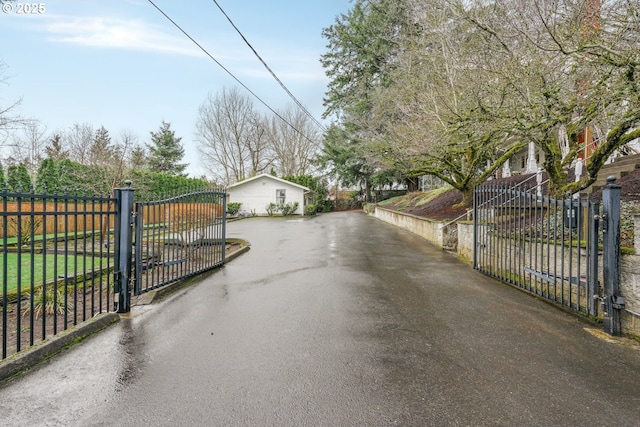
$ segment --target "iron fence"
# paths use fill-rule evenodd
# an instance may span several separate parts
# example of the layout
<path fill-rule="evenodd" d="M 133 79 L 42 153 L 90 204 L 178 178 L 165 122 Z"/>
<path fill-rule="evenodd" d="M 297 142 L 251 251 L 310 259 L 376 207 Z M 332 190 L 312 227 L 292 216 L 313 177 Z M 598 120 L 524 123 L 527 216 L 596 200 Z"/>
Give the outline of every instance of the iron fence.
<path fill-rule="evenodd" d="M 114 197 L 9 192 L 6 188 L 0 191 L 0 270 L 2 315 L 0 321 L 2 336 L 2 360 L 101 313 L 110 312 L 126 312 L 130 310 L 132 293 L 136 295 L 200 274 L 225 264 L 226 193 L 220 189 L 192 192 L 159 201 L 134 203 L 131 183 L 127 182 L 126 188 L 114 189 Z"/>
<path fill-rule="evenodd" d="M 96 315 L 111 310 L 113 301 L 114 231 L 114 198 L 94 196 L 23 193 L 11 192 L 4 188 L 0 193 L 1 208 L 0 213 L 0 268 L 2 316 L 0 328 L 2 332 L 2 359 L 48 338 Z"/>
<path fill-rule="evenodd" d="M 474 206 L 474 267 L 484 273 L 544 298 L 588 315 L 597 315 L 596 298 L 602 278 L 598 268 L 599 246 L 597 215 L 599 211 L 599 202 L 581 198 L 571 198 L 558 200 L 543 195 L 546 183 L 529 179 L 517 184 L 488 182 L 476 188 Z"/>

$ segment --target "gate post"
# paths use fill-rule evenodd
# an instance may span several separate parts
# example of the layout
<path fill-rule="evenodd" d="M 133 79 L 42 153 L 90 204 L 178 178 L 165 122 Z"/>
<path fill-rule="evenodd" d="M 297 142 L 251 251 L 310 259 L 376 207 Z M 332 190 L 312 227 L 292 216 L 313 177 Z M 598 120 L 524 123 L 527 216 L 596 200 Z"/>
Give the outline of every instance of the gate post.
<path fill-rule="evenodd" d="M 226 215 L 227 209 L 227 196 L 228 198 L 227 188 L 222 192 L 223 208 L 222 234 L 221 241 L 221 248 L 222 252 L 221 261 L 224 265 L 226 261 L 226 235 L 227 213 Z"/>
<path fill-rule="evenodd" d="M 130 279 L 132 260 L 132 227 L 134 191 L 131 187 L 131 181 L 125 181 L 126 188 L 115 189 L 114 193 L 116 201 L 115 230 L 115 256 L 114 285 L 114 310 L 118 313 L 125 313 L 130 311 L 131 299 Z"/>
<path fill-rule="evenodd" d="M 478 186 L 474 187 L 473 208 L 473 225 L 474 223 L 473 232 L 473 268 L 478 270 L 478 202 L 479 204 Z"/>
<path fill-rule="evenodd" d="M 598 306 L 597 297 L 599 293 L 599 287 L 598 274 L 599 270 L 598 263 L 598 242 L 599 220 L 600 206 L 599 202 L 590 200 L 588 203 L 588 225 L 587 236 L 588 246 L 587 250 L 588 280 L 588 288 L 587 292 L 588 304 L 588 314 L 597 316 Z"/>
<path fill-rule="evenodd" d="M 604 294 L 602 300 L 605 332 L 613 336 L 621 336 L 621 325 L 620 314 L 625 305 L 623 297 L 619 295 L 620 285 L 620 185 L 615 184 L 616 178 L 611 176 L 607 178 L 607 184 L 603 189 L 602 195 L 603 211 L 603 264 Z"/>

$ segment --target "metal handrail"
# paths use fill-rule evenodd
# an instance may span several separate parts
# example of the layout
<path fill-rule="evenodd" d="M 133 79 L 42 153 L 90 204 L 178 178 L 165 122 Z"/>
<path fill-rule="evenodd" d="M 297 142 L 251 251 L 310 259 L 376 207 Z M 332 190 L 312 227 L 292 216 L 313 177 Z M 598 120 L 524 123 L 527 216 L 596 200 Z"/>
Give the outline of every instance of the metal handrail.
<path fill-rule="evenodd" d="M 584 144 L 586 145 L 577 152 L 583 151 L 584 153 L 584 158 L 582 159 L 585 164 L 589 158 L 590 160 L 591 155 L 587 156 L 587 149 L 593 146 L 597 146 L 597 145 L 601 140 L 603 138 L 597 138 L 588 144 Z"/>
<path fill-rule="evenodd" d="M 465 213 L 450 221 L 440 226 L 440 230 L 441 230 L 446 227 L 457 221 L 468 214 L 468 212 Z M 513 186 L 514 187 L 521 185 L 525 183 L 533 178 L 537 178 L 538 174 L 539 173 L 533 173 L 532 176 L 520 182 Z M 496 199 L 499 196 L 495 196 L 494 198 L 486 201 L 482 204 L 478 207 L 480 207 Z M 549 179 L 548 179 L 544 181 L 541 181 L 540 185 L 543 185 L 549 182 Z M 513 197 L 511 200 L 507 200 L 509 201 L 513 200 Z"/>

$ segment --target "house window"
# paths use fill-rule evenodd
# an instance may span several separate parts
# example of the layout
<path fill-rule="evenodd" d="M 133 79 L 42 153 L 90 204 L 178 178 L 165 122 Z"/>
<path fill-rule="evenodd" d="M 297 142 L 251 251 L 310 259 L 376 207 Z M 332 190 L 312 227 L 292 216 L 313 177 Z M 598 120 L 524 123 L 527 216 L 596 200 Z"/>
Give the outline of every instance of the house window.
<path fill-rule="evenodd" d="M 277 189 L 276 192 L 276 202 L 280 204 L 284 204 L 286 199 L 286 190 L 284 189 Z"/>

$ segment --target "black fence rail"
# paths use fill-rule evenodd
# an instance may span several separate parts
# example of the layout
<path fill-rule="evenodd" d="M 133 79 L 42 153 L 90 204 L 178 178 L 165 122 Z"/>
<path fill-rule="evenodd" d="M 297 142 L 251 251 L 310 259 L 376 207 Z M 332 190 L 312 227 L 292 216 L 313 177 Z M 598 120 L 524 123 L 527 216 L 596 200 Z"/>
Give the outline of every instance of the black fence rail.
<path fill-rule="evenodd" d="M 189 193 L 158 201 L 135 203 L 135 217 L 134 294 L 138 295 L 168 284 L 183 280 L 223 265 L 225 261 L 226 192 L 217 188 Z"/>
<path fill-rule="evenodd" d="M 0 191 L 0 300 L 2 313 L 0 321 L 2 348 L 2 359 L 40 342 L 96 315 L 113 310 L 113 271 L 115 255 L 114 244 L 115 202 L 114 198 L 80 195 L 36 194 L 9 192 L 6 188 Z"/>

